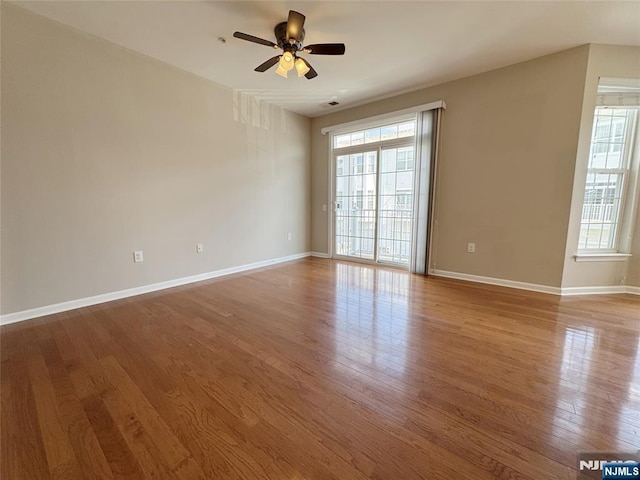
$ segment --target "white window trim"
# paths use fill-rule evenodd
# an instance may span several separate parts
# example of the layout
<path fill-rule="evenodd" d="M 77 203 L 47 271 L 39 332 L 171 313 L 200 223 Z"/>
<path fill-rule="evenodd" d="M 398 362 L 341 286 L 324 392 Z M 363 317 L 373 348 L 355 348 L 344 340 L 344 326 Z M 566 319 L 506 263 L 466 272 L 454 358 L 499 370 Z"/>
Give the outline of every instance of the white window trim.
<path fill-rule="evenodd" d="M 611 173 L 624 172 L 627 176 L 621 197 L 620 209 L 621 213 L 616 229 L 617 229 L 616 241 L 617 249 L 582 249 L 577 246 L 577 252 L 574 256 L 575 262 L 594 261 L 624 261 L 631 256 L 628 252 L 631 244 L 630 232 L 632 231 L 635 214 L 636 194 L 638 178 L 638 165 L 640 161 L 640 136 L 637 132 L 640 128 L 640 111 L 636 116 L 631 129 L 629 141 L 624 147 L 630 150 L 627 168 L 623 169 L 602 169 L 603 173 Z M 631 109 L 636 107 L 628 106 L 602 105 L 598 104 L 594 110 L 594 119 L 596 109 L 600 107 Z M 586 176 L 591 170 L 587 168 L 583 186 L 586 186 Z M 581 206 L 584 207 L 584 195 Z M 590 169 L 595 171 L 600 169 Z M 580 229 L 582 224 L 580 221 Z"/>
<path fill-rule="evenodd" d="M 581 253 L 574 255 L 575 262 L 621 262 L 625 261 L 632 256 L 631 254 L 621 253 Z"/>
<path fill-rule="evenodd" d="M 411 267 L 401 262 L 375 260 L 378 238 L 376 237 L 374 243 L 374 259 L 362 258 L 352 256 L 337 254 L 335 247 L 335 210 L 336 202 L 334 160 L 343 155 L 363 154 L 366 166 L 366 152 L 371 151 L 376 151 L 378 160 L 380 162 L 382 149 L 397 149 L 416 145 L 416 132 L 414 135 L 342 147 L 334 147 L 334 138 L 337 136 L 374 128 L 403 123 L 408 121 L 415 122 L 416 130 L 419 124 L 417 114 L 408 114 L 403 111 L 404 115 L 384 116 L 385 120 L 374 123 L 348 122 L 353 126 L 344 129 L 331 131 L 329 139 L 330 146 L 329 179 L 330 196 L 333 207 L 329 217 L 329 257 L 370 264 L 376 264 L 407 269 Z M 380 193 L 377 194 L 375 204 L 377 210 Z M 355 198 L 362 198 L 364 207 L 364 190 L 361 197 L 357 194 Z M 380 171 L 376 170 L 376 177 L 380 176 Z M 413 219 L 410 220 L 411 228 L 413 228 Z M 413 239 L 413 233 L 409 232 L 411 238 Z M 414 201 L 410 201 L 411 209 Z M 400 212 L 406 212 L 402 208 Z"/>
<path fill-rule="evenodd" d="M 405 115 L 412 113 L 418 117 L 418 126 L 423 113 L 430 110 L 446 110 L 447 106 L 444 100 L 439 100 L 433 102 L 397 111 L 325 127 L 321 129 L 321 133 L 325 135 L 329 133 L 337 134 L 344 133 L 353 129 L 364 129 L 373 128 L 389 121 L 393 121 L 394 117 Z M 324 211 L 328 210 L 327 247 L 327 253 L 329 258 L 334 258 L 334 240 L 335 236 L 334 227 L 334 213 L 335 203 L 334 199 L 335 191 L 335 185 L 334 156 L 336 152 L 331 138 L 329 142 L 327 177 L 328 198 L 332 200 L 331 208 L 323 208 Z M 438 127 L 433 141 L 437 146 L 440 141 L 440 134 L 441 114 L 436 115 Z M 432 240 L 435 221 L 433 215 L 429 220 L 430 229 L 428 245 L 433 245 Z M 437 147 L 435 150 L 433 165 L 434 170 L 437 169 Z M 435 203 L 435 183 L 433 186 L 433 193 L 430 194 L 432 202 Z M 418 146 L 421 139 L 416 138 Z M 412 266 L 412 272 L 415 266 Z M 354 257 L 353 261 L 357 261 Z"/>
<path fill-rule="evenodd" d="M 328 126 L 321 129 L 321 133 L 324 135 L 328 133 L 336 133 L 353 130 L 366 129 L 380 122 L 390 121 L 394 122 L 396 117 L 412 114 L 416 114 L 420 112 L 441 108 L 446 109 L 446 103 L 442 100 L 433 102 L 379 115 L 374 116 L 354 121 Z"/>

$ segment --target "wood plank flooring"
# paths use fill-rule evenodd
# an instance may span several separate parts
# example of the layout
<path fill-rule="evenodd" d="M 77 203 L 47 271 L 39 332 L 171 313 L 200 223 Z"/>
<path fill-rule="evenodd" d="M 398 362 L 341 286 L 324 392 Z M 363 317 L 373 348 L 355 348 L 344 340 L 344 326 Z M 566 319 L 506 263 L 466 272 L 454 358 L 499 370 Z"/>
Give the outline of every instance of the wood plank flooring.
<path fill-rule="evenodd" d="M 632 452 L 640 450 L 640 298 L 629 295 L 567 298 L 416 275 L 397 270 L 319 259 L 307 259 L 279 266 L 72 311 L 1 328 L 1 479 L 336 479 L 575 479 L 578 450 L 620 450 Z"/>

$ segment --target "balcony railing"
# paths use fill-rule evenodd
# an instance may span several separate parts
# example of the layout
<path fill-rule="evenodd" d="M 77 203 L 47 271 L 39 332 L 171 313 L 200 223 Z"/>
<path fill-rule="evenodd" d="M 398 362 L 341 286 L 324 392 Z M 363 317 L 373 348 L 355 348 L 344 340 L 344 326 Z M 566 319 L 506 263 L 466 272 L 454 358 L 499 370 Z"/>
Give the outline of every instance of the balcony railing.
<path fill-rule="evenodd" d="M 615 216 L 615 204 L 586 204 L 583 206 L 582 217 L 582 222 L 585 223 L 589 222 L 598 223 L 609 223 L 613 221 Z"/>

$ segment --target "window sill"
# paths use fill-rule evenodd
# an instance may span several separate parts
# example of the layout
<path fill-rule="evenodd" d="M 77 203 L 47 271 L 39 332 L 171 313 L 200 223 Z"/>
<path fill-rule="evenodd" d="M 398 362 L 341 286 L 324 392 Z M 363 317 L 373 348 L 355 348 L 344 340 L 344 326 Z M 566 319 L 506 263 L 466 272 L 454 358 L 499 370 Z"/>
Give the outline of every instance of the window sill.
<path fill-rule="evenodd" d="M 626 260 L 631 257 L 631 254 L 617 253 L 583 253 L 574 255 L 574 260 L 577 262 L 621 262 Z"/>

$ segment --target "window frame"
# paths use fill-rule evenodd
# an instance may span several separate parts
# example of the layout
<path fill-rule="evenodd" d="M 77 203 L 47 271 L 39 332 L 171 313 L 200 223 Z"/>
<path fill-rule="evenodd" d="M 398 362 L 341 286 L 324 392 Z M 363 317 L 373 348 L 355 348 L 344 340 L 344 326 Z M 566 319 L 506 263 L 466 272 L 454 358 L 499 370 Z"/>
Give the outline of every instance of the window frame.
<path fill-rule="evenodd" d="M 582 199 L 578 230 L 577 254 L 584 257 L 609 256 L 623 255 L 627 253 L 629 246 L 623 244 L 623 235 L 628 228 L 629 203 L 633 204 L 637 200 L 632 194 L 637 182 L 636 178 L 638 157 L 639 152 L 637 147 L 638 135 L 638 129 L 640 125 L 638 108 L 629 106 L 597 105 L 594 110 L 592 131 L 590 142 L 586 173 L 583 184 L 584 188 Z M 606 195 L 602 195 L 599 203 L 587 203 L 587 196 L 590 190 L 588 180 L 591 175 L 614 175 L 619 176 L 620 187 L 614 190 L 620 191 L 615 221 L 610 223 L 614 226 L 613 237 L 607 246 L 588 247 L 588 237 L 582 242 L 583 229 L 584 225 L 599 224 L 596 222 L 584 221 L 586 205 L 597 205 L 601 208 L 606 208 Z M 597 123 L 598 117 L 606 117 L 606 115 L 598 115 L 599 111 L 604 109 L 621 110 L 627 110 L 627 122 L 620 162 L 617 168 L 606 168 L 606 161 L 604 168 L 590 166 L 593 155 L 615 153 L 611 151 L 611 146 L 617 143 L 611 133 L 611 129 L 616 127 L 611 123 L 607 142 L 597 141 L 597 132 L 599 127 Z M 597 146 L 602 144 L 607 145 L 607 151 L 596 153 Z M 603 184 L 601 189 L 606 191 L 610 188 L 607 184 Z M 615 201 L 618 197 L 614 195 L 612 204 L 615 209 Z M 603 220 L 599 225 L 606 225 Z M 599 242 L 603 242 L 601 236 Z"/>

